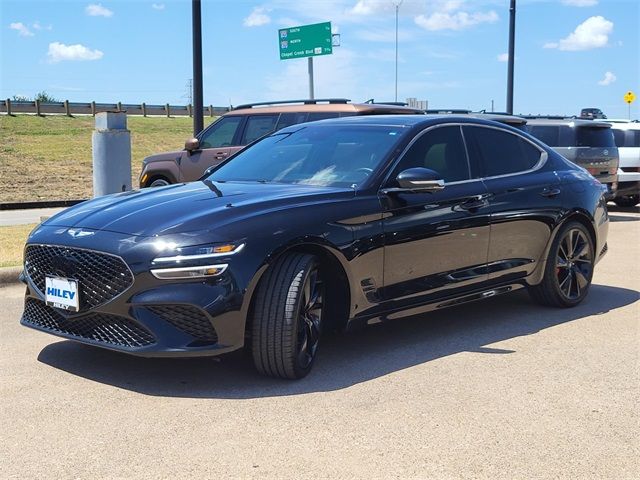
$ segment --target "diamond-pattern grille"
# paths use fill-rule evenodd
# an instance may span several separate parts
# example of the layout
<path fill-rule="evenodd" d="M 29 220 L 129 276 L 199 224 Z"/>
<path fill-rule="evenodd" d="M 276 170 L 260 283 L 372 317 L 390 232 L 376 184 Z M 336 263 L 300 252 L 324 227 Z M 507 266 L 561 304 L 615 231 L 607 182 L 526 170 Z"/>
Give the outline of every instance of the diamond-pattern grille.
<path fill-rule="evenodd" d="M 91 251 L 58 246 L 30 245 L 26 248 L 25 259 L 25 268 L 28 275 L 43 295 L 45 291 L 45 278 L 48 274 L 78 280 L 80 289 L 80 311 L 87 310 L 104 304 L 129 288 L 133 282 L 132 274 L 122 259 L 116 256 Z"/>
<path fill-rule="evenodd" d="M 22 319 L 23 322 L 54 332 L 81 339 L 89 339 L 102 343 L 124 347 L 143 347 L 155 343 L 155 338 L 146 328 L 127 318 L 113 315 L 98 313 L 93 313 L 83 316 L 70 319 L 66 319 L 53 308 L 46 305 L 42 302 L 28 297 L 25 303 L 25 308 Z"/>
<path fill-rule="evenodd" d="M 199 339 L 216 342 L 217 340 L 217 333 L 209 320 L 203 311 L 196 307 L 185 305 L 156 305 L 152 306 L 147 306 L 146 308 L 181 330 Z"/>

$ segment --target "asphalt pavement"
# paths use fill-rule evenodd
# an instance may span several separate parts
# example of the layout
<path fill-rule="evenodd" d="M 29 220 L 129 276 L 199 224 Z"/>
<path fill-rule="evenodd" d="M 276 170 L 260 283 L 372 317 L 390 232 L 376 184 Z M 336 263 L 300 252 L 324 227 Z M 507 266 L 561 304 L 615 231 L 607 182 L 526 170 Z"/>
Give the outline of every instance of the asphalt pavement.
<path fill-rule="evenodd" d="M 612 210 L 608 254 L 597 267 L 591 292 L 585 302 L 573 309 L 547 309 L 534 304 L 523 291 L 427 315 L 373 326 L 352 334 L 325 337 L 311 376 L 296 382 L 267 379 L 255 373 L 248 358 L 238 353 L 219 359 L 143 359 L 89 347 L 20 327 L 23 288 L 16 286 L 0 288 L 0 432 L 0 478 L 432 478 L 503 478 L 636 479 L 640 477 L 640 292 L 640 212 Z"/>
<path fill-rule="evenodd" d="M 41 208 L 37 209 L 27 209 L 5 210 L 0 211 L 0 226 L 20 225 L 25 224 L 40 223 L 44 218 L 49 217 L 65 209 L 63 208 Z"/>

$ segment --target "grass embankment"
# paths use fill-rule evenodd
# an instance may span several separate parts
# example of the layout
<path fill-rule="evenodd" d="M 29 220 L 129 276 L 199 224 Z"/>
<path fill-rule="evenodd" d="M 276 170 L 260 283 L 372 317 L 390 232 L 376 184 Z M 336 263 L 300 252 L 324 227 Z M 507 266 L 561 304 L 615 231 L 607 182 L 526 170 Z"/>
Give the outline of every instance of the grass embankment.
<path fill-rule="evenodd" d="M 95 121 L 91 116 L 70 117 L 55 115 L 41 117 L 30 115 L 7 116 L 3 114 L 0 118 L 0 203 L 10 202 L 75 199 L 90 198 L 92 194 L 92 147 L 91 142 Z M 144 117 L 130 116 L 128 120 L 128 127 L 131 132 L 132 144 L 132 186 L 136 188 L 143 158 L 154 153 L 183 148 L 185 140 L 192 136 L 192 119 L 188 117 Z M 209 124 L 213 119 L 205 117 L 205 125 Z"/>
<path fill-rule="evenodd" d="M 23 260 L 23 251 L 27 236 L 37 224 L 29 224 L 27 225 L 5 226 L 0 227 L 0 268 L 3 267 L 17 266 L 21 264 Z"/>

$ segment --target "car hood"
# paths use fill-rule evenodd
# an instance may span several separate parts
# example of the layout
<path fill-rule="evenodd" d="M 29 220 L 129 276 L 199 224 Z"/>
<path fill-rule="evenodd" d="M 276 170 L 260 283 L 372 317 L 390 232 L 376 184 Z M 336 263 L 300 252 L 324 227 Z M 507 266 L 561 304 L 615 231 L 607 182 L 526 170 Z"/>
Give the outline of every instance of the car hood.
<path fill-rule="evenodd" d="M 244 221 L 258 215 L 299 205 L 311 204 L 354 195 L 354 191 L 350 189 L 284 184 L 238 183 L 200 181 L 191 183 L 170 185 L 166 187 L 137 190 L 96 198 L 65 210 L 47 220 L 43 225 L 107 231 L 137 236 L 158 236 L 216 229 L 231 222 Z"/>
<path fill-rule="evenodd" d="M 154 154 L 147 157 L 143 160 L 144 164 L 151 162 L 159 161 L 174 160 L 178 159 L 183 155 L 183 150 L 176 150 L 178 151 L 161 152 L 163 153 Z"/>

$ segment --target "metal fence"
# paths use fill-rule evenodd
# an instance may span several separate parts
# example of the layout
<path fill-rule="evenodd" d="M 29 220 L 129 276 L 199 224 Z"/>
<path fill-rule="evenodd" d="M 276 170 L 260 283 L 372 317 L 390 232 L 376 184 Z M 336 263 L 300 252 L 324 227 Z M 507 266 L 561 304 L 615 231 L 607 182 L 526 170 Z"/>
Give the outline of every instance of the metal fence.
<path fill-rule="evenodd" d="M 68 116 L 79 114 L 95 115 L 96 113 L 108 111 L 125 112 L 130 115 L 155 116 L 193 116 L 193 110 L 192 105 L 148 105 L 144 103 L 139 104 L 107 103 L 101 103 L 91 102 L 87 103 L 66 101 L 46 103 L 38 101 L 15 101 L 8 99 L 0 101 L 0 113 L 11 115 L 17 113 L 27 113 L 39 115 L 50 114 L 64 114 Z M 203 112 L 211 117 L 221 115 L 229 110 L 228 107 L 204 106 Z"/>

